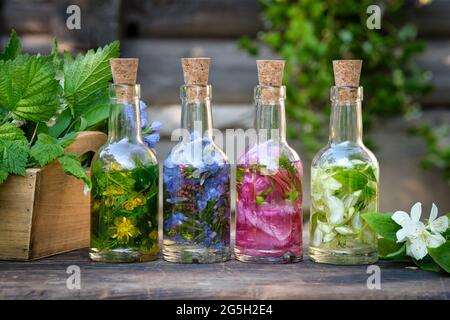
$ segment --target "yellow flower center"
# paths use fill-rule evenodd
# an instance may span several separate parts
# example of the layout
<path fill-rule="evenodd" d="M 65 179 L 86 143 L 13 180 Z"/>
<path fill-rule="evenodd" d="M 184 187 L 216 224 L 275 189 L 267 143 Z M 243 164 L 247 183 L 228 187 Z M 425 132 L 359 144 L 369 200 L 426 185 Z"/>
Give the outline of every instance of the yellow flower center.
<path fill-rule="evenodd" d="M 128 241 L 139 234 L 139 230 L 135 227 L 131 219 L 126 217 L 122 217 L 115 222 L 115 232 L 113 236 L 114 239 L 118 239 L 120 241 Z"/>

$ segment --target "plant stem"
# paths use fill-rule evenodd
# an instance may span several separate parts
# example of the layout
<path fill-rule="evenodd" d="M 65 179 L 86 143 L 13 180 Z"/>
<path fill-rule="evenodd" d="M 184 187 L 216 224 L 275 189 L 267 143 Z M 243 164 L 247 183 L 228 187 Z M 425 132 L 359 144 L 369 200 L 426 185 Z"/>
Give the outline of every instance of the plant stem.
<path fill-rule="evenodd" d="M 39 125 L 39 123 L 37 123 L 33 133 L 32 137 L 30 141 L 30 146 L 32 146 L 35 138 L 36 138 L 37 133 Z"/>

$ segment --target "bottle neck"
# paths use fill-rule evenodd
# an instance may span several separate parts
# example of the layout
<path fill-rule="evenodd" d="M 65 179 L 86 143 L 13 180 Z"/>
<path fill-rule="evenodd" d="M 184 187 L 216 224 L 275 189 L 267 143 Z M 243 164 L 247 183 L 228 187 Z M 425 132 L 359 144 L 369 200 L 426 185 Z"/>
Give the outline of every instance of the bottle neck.
<path fill-rule="evenodd" d="M 353 144 L 362 144 L 362 113 L 361 109 L 362 93 L 362 87 L 358 88 L 348 87 L 333 87 L 331 95 L 332 99 L 332 113 L 330 123 L 330 144 L 338 144 L 346 142 Z"/>
<path fill-rule="evenodd" d="M 286 142 L 286 126 L 285 103 L 285 87 L 257 86 L 255 90 L 256 115 L 255 120 L 255 126 L 258 136 L 258 143 L 263 143 L 270 140 L 276 142 Z"/>
<path fill-rule="evenodd" d="M 140 98 L 140 89 L 138 85 L 134 86 L 126 85 L 112 85 L 110 91 L 110 104 L 109 127 L 108 139 L 110 144 L 113 143 L 123 142 L 130 143 L 142 143 L 141 130 Z"/>
<path fill-rule="evenodd" d="M 212 125 L 211 102 L 211 86 L 189 85 L 181 86 L 182 111 L 181 122 L 182 128 L 188 132 L 191 136 L 207 137 L 212 138 Z"/>

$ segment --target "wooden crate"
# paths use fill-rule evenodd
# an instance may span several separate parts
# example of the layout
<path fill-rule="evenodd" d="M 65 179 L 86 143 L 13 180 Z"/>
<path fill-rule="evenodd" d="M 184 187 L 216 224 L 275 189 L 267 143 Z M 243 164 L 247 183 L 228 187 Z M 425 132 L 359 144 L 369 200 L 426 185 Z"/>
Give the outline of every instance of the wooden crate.
<path fill-rule="evenodd" d="M 84 183 L 76 178 L 66 175 L 57 161 L 56 161 L 43 168 L 28 169 L 25 177 L 11 175 L 4 184 L 0 185 L 0 260 L 33 260 L 89 246 L 90 228 L 90 196 L 83 193 Z M 99 132 L 85 132 L 79 133 L 76 140 L 66 151 L 79 155 L 96 150 L 106 142 L 106 134 Z"/>

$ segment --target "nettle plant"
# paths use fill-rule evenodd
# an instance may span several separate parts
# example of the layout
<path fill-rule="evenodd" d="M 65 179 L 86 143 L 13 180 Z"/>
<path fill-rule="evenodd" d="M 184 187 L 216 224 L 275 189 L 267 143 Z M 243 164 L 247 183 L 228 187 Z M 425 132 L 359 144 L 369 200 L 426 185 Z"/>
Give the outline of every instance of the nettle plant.
<path fill-rule="evenodd" d="M 83 159 L 64 151 L 75 139 L 78 131 L 95 130 L 104 126 L 109 113 L 109 101 L 108 92 L 109 82 L 112 78 L 109 59 L 119 57 L 119 42 L 114 42 L 96 51 L 92 50 L 74 57 L 67 52 L 62 55 L 58 54 L 58 44 L 55 40 L 51 55 L 33 55 L 23 54 L 21 42 L 14 30 L 0 57 L 0 183 L 4 182 L 10 174 L 25 175 L 28 167 L 43 167 L 55 160 L 59 161 L 65 173 L 81 179 L 90 187 L 91 183 L 83 168 Z"/>
<path fill-rule="evenodd" d="M 287 61 L 285 74 L 287 86 L 287 98 L 290 106 L 287 110 L 287 114 L 292 123 L 288 132 L 292 138 L 300 138 L 311 156 L 326 141 L 329 115 L 329 89 L 333 84 L 333 75 L 330 61 L 338 59 L 364 59 L 364 71 L 361 81 L 365 93 L 364 106 L 364 127 L 368 130 L 378 117 L 411 113 L 420 109 L 419 98 L 430 89 L 428 75 L 414 64 L 413 58 L 424 49 L 424 44 L 417 40 L 417 30 L 412 24 L 392 23 L 401 20 L 405 12 L 403 0 L 376 1 L 382 10 L 381 30 L 371 30 L 367 28 L 367 20 L 370 16 L 366 11 L 369 6 L 374 4 L 372 0 L 349 1 L 326 0 L 322 1 L 310 0 L 291 1 L 287 0 L 261 0 L 265 30 L 259 33 L 258 41 L 269 47 Z M 240 40 L 240 45 L 252 54 L 258 54 L 258 46 L 250 39 L 245 37 Z M 295 122 L 300 122 L 300 126 L 295 126 Z"/>

